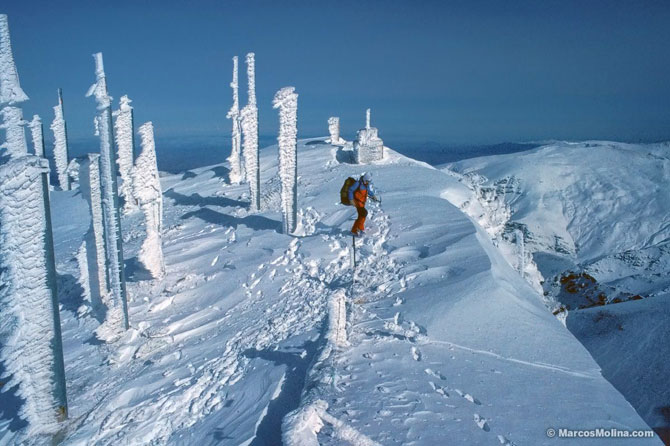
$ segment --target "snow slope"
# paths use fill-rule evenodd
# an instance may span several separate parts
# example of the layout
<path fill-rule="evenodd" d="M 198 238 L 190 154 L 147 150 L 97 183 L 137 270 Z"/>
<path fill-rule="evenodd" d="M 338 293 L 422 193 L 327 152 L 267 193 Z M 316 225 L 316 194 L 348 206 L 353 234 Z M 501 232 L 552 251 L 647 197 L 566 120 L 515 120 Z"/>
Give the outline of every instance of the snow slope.
<path fill-rule="evenodd" d="M 551 308 L 568 308 L 566 325 L 583 343 L 602 367 L 605 375 L 626 397 L 649 424 L 660 432 L 670 433 L 670 389 L 667 384 L 670 330 L 666 324 L 670 311 L 670 279 L 667 274 L 670 269 L 670 143 L 639 145 L 597 141 L 577 143 L 559 142 L 521 153 L 464 160 L 450 165 L 445 171 L 461 181 L 446 191 L 445 196 L 483 225 L 512 265 L 523 265 L 523 275 L 538 288 L 542 288 Z M 569 272 L 583 277 L 574 280 L 558 279 Z M 521 250 L 517 238 L 524 240 Z M 570 281 L 578 288 L 570 289 Z"/>
<path fill-rule="evenodd" d="M 223 164 L 163 177 L 165 279 L 152 281 L 135 259 L 144 233 L 139 212 L 124 217 L 123 226 L 131 328 L 121 339 L 105 345 L 95 338 L 96 320 L 88 313 L 76 281 L 76 253 L 87 226 L 85 202 L 73 191 L 52 193 L 52 204 L 63 319 L 63 333 L 70 418 L 62 445 L 181 444 L 277 445 L 285 444 L 417 444 L 554 444 L 545 434 L 549 427 L 647 429 L 645 422 L 604 377 L 587 351 L 548 310 L 537 292 L 515 272 L 490 241 L 485 231 L 443 197 L 444 191 L 461 184 L 454 177 L 386 149 L 389 160 L 369 168 L 384 204 L 371 205 L 367 236 L 358 242 L 359 267 L 352 276 L 349 230 L 355 210 L 338 204 L 340 188 L 345 177 L 361 174 L 361 167 L 348 163 L 351 153 L 317 139 L 298 142 L 299 237 L 282 235 L 276 146 L 260 152 L 263 212 L 250 213 L 248 187 L 225 184 L 229 171 Z M 0 444 L 12 444 L 18 433 L 7 430 L 0 434 Z M 656 437 L 635 444 L 661 444 Z M 609 440 L 606 444 L 628 444 L 632 442 Z M 344 296 L 346 322 L 341 311 Z"/>

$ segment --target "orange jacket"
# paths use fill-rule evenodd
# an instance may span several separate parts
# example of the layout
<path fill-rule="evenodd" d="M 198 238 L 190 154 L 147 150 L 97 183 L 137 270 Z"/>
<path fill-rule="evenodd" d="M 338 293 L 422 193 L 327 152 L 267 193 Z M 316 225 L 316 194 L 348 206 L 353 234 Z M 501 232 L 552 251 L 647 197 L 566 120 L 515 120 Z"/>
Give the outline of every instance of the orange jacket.
<path fill-rule="evenodd" d="M 354 196 L 354 205 L 357 207 L 365 207 L 366 202 L 368 194 L 368 189 L 364 187 L 360 187 L 355 190 L 353 194 Z"/>

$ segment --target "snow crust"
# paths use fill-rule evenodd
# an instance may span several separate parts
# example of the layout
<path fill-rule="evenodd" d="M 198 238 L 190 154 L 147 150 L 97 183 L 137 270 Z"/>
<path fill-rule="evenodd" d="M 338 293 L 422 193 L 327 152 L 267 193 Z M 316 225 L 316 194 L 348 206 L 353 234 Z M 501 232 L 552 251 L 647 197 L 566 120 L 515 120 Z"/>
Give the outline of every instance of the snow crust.
<path fill-rule="evenodd" d="M 23 113 L 21 108 L 12 106 L 6 106 L 0 110 L 3 122 L 0 126 L 5 132 L 5 142 L 0 145 L 0 148 L 4 148 L 11 157 L 20 157 L 28 154 L 28 149 L 25 136 L 25 131 L 24 127 L 26 123 L 23 118 Z"/>

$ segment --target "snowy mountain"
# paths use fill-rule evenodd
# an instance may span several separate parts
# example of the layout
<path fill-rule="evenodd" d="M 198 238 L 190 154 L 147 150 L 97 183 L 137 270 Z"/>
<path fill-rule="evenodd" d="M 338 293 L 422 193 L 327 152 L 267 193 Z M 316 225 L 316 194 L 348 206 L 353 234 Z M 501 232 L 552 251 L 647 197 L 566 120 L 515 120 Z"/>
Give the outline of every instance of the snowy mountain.
<path fill-rule="evenodd" d="M 67 445 L 157 444 L 304 445 L 553 444 L 548 428 L 648 430 L 647 423 L 605 377 L 587 350 L 547 308 L 540 292 L 519 274 L 501 243 L 491 240 L 498 227 L 508 228 L 517 212 L 509 200 L 491 211 L 479 203 L 487 218 L 472 218 L 462 212 L 473 210 L 453 197 L 474 197 L 470 176 L 444 172 L 385 149 L 385 162 L 368 167 L 383 204 L 371 204 L 366 237 L 357 241 L 357 269 L 352 271 L 350 229 L 355 211 L 340 204 L 338 193 L 346 176 L 360 176 L 363 167 L 349 163 L 350 153 L 316 138 L 298 142 L 298 226 L 295 237 L 283 234 L 276 146 L 260 151 L 261 212 L 250 211 L 248 186 L 227 184 L 228 166 L 216 165 L 162 176 L 165 277 L 156 281 L 136 260 L 144 236 L 143 217 L 138 211 L 122 217 L 131 328 L 120 339 L 105 344 L 96 337 L 98 322 L 81 296 L 76 254 L 90 224 L 87 205 L 77 190 L 51 193 L 70 419 L 58 440 Z M 550 240 L 554 230 L 566 247 L 561 262 L 595 261 L 606 252 L 582 229 L 583 238 L 568 238 L 572 226 L 553 221 L 545 233 L 536 233 L 538 240 Z M 1 394 L 4 415 L 0 425 L 0 444 L 15 444 L 26 427 L 10 415 L 21 400 L 10 390 Z M 627 235 L 627 245 L 609 231 L 603 232 L 611 246 L 646 249 L 666 238 L 667 225 L 649 223 L 644 231 L 657 237 Z M 535 216 L 522 182 L 508 181 L 502 188 L 528 204 L 523 215 Z M 628 304 L 612 305 L 613 309 L 662 301 L 661 295 Z M 658 146 L 639 158 L 667 156 L 667 148 Z M 635 440 L 635 444 L 661 444 L 657 437 Z M 630 439 L 609 439 L 607 444 L 631 445 Z M 667 157 L 657 175 L 667 181 Z M 638 178 L 639 186 L 652 187 L 653 180 Z M 492 181 L 478 176 L 480 188 Z M 538 274 L 530 264 L 526 278 Z M 603 208 L 602 217 L 615 218 Z M 547 165 L 561 166 L 550 157 Z M 596 325 L 581 323 L 585 330 Z M 527 242 L 528 253 L 536 248 Z"/>
<path fill-rule="evenodd" d="M 444 193 L 447 198 L 481 224 L 508 259 L 537 289 L 542 290 L 548 303 L 566 323 L 571 332 L 587 347 L 603 370 L 604 376 L 617 387 L 651 426 L 670 436 L 670 391 L 665 378 L 669 371 L 666 359 L 670 354 L 669 331 L 667 321 L 670 310 L 670 279 L 667 274 L 670 267 L 670 144 L 637 145 L 596 141 L 579 143 L 555 143 L 527 152 L 460 161 L 449 166 L 445 171 L 461 182 Z"/>

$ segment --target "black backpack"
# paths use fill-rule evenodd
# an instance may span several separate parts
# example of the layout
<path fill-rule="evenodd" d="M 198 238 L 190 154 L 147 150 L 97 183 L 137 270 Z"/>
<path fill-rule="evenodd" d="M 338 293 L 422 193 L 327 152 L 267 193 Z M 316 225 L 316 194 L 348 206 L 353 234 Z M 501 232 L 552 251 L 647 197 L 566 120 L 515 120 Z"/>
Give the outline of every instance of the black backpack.
<path fill-rule="evenodd" d="M 350 188 L 357 180 L 356 180 L 352 177 L 348 177 L 345 181 L 340 191 L 341 201 L 342 204 L 347 205 L 352 205 L 352 204 L 349 200 L 348 196 L 348 192 Z"/>

